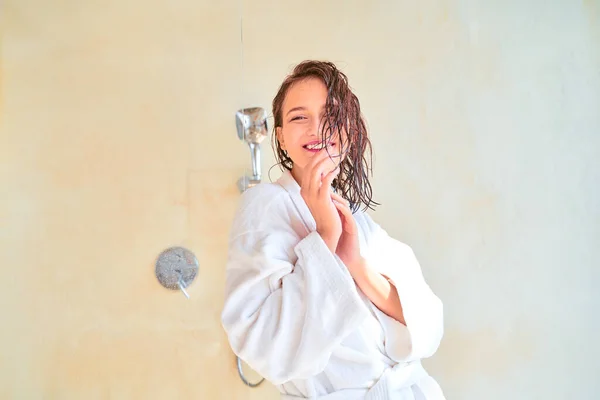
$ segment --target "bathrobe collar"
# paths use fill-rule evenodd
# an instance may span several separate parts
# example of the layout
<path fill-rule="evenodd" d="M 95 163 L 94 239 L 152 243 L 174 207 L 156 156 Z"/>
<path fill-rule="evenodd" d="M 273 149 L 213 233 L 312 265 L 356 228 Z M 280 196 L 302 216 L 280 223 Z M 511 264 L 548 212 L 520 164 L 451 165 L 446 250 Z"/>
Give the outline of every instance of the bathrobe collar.
<path fill-rule="evenodd" d="M 312 232 L 316 230 L 316 223 L 306 203 L 302 197 L 300 192 L 301 188 L 292 175 L 290 171 L 286 169 L 277 181 L 277 183 L 283 187 L 289 194 L 308 231 Z"/>

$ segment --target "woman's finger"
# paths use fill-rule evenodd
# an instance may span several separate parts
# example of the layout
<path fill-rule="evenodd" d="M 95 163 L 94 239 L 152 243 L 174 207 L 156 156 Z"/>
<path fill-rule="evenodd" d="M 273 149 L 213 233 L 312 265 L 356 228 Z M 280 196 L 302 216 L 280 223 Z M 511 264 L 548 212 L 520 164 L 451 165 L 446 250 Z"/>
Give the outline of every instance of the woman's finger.
<path fill-rule="evenodd" d="M 346 218 L 352 218 L 352 213 L 348 206 L 345 204 L 337 200 L 333 199 L 333 202 L 336 207 L 339 211 L 343 213 L 345 219 Z"/>
<path fill-rule="evenodd" d="M 339 172 L 339 167 L 336 167 L 335 169 L 331 171 L 323 178 L 321 187 L 319 192 L 321 197 L 325 198 L 331 194 L 332 193 L 333 193 L 331 190 L 331 186 L 332 182 L 338 174 Z"/>
<path fill-rule="evenodd" d="M 349 202 L 344 198 L 340 195 L 334 192 L 331 192 L 331 197 L 336 200 L 343 204 L 344 204 L 349 207 Z"/>
<path fill-rule="evenodd" d="M 305 176 L 309 181 L 307 186 L 308 190 L 311 195 L 317 194 L 321 185 L 323 169 L 325 164 L 329 157 L 325 151 L 321 151 L 323 152 L 318 153 L 309 164 L 309 168 L 305 172 Z"/>
<path fill-rule="evenodd" d="M 342 219 L 342 224 L 346 232 L 354 235 L 357 231 L 356 224 L 354 220 L 353 215 L 351 211 L 347 205 L 340 202 L 336 200 L 332 200 L 332 201 L 339 213 Z"/>
<path fill-rule="evenodd" d="M 313 189 L 313 181 L 314 171 L 318 164 L 321 160 L 323 156 L 319 153 L 309 161 L 305 168 L 303 173 L 301 187 L 306 194 L 307 195 L 311 194 Z"/>
<path fill-rule="evenodd" d="M 325 155 L 315 166 L 312 172 L 311 189 L 312 196 L 318 197 L 321 189 L 326 187 L 328 191 L 331 184 L 331 179 L 328 184 L 324 181 L 330 171 L 327 169 L 330 167 L 331 161 L 329 156 L 325 154 Z"/>
<path fill-rule="evenodd" d="M 310 193 L 311 189 L 312 177 L 312 172 L 317 161 L 318 157 L 318 154 L 317 156 L 310 160 L 310 162 L 306 165 L 304 173 L 302 177 L 302 182 L 301 187 L 306 190 L 307 193 Z"/>
<path fill-rule="evenodd" d="M 342 221 L 346 231 L 349 233 L 354 234 L 357 232 L 356 224 L 351 210 L 347 201 L 342 197 L 332 192 L 332 201 L 342 218 Z"/>

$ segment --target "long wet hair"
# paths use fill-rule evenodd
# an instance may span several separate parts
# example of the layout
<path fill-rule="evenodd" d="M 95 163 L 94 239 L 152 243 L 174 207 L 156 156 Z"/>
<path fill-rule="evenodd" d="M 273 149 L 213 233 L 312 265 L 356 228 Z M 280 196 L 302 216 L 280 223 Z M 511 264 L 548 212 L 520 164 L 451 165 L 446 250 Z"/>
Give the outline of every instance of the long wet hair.
<path fill-rule="evenodd" d="M 361 113 L 359 100 L 349 87 L 347 76 L 343 73 L 331 62 L 308 60 L 302 62 L 296 66 L 291 74 L 286 77 L 273 101 L 272 106 L 274 121 L 272 140 L 276 159 L 283 169 L 292 170 L 293 162 L 286 151 L 282 150 L 276 134 L 276 129 L 283 126 L 283 104 L 288 91 L 295 83 L 312 78 L 320 79 L 325 85 L 328 91 L 324 115 L 321 121 L 320 131 L 323 143 L 327 143 L 334 135 L 338 135 L 343 158 L 338 176 L 333 180 L 332 185 L 336 192 L 349 201 L 352 212 L 356 212 L 361 206 L 372 209 L 380 204 L 372 200 L 372 188 L 368 178 L 372 173 L 372 150 L 364 119 Z M 346 132 L 345 139 L 340 133 Z"/>

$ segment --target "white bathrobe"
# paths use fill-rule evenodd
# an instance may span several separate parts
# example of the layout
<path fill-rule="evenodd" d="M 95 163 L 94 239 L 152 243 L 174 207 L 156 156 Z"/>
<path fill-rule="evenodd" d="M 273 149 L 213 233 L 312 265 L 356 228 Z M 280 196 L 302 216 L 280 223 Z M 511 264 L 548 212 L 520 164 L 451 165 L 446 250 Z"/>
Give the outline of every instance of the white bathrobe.
<path fill-rule="evenodd" d="M 361 253 L 371 267 L 383 274 L 396 286 L 403 309 L 406 326 L 380 311 L 358 288 L 342 261 L 330 251 L 316 230 L 316 223 L 300 193 L 300 187 L 288 171 L 275 183 L 263 183 L 244 192 L 231 231 L 227 269 L 225 301 L 221 317 L 233 351 L 257 372 L 279 388 L 283 399 L 368 400 L 441 400 L 445 398 L 435 380 L 427 374 L 419 361 L 435 353 L 443 334 L 443 305 L 424 280 L 419 264 L 410 247 L 393 239 L 365 213 L 360 211 L 354 215 L 359 231 Z"/>

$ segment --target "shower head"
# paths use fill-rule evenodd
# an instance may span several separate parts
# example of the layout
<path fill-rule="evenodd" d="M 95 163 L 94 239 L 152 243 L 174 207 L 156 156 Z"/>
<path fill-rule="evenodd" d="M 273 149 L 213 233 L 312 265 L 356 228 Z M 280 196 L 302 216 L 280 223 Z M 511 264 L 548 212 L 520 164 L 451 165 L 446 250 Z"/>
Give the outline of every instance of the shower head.
<path fill-rule="evenodd" d="M 236 114 L 236 124 L 238 136 L 239 139 L 251 143 L 260 144 L 268 134 L 267 119 L 267 113 L 263 108 L 257 107 L 250 108 L 246 108 L 239 110 Z"/>
<path fill-rule="evenodd" d="M 236 123 L 238 138 L 248 143 L 251 153 L 253 172 L 252 181 L 256 182 L 260 182 L 261 176 L 260 159 L 260 143 L 268 136 L 267 117 L 267 112 L 262 108 L 256 107 L 242 109 L 236 112 Z"/>

